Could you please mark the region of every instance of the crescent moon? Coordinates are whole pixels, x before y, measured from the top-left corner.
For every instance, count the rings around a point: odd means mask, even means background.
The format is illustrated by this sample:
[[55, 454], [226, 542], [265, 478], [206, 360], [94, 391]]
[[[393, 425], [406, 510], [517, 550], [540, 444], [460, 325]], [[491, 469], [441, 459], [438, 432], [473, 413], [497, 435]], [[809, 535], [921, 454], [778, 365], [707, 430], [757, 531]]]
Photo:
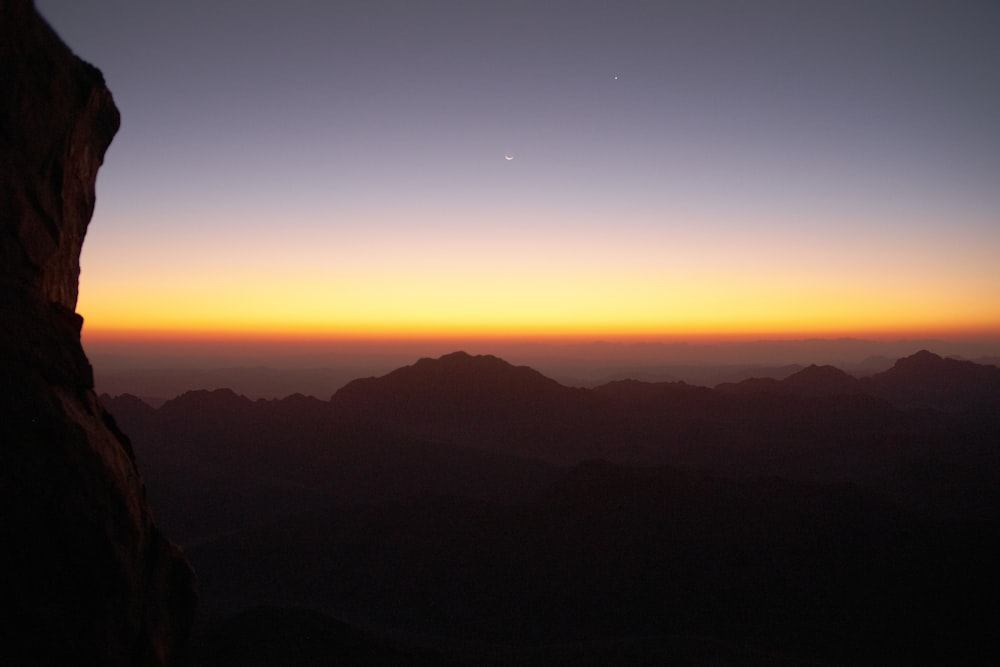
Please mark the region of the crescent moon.
[[504, 158], [506, 159], [504, 160], [510, 161], [514, 159], [513, 155], [505, 154]]

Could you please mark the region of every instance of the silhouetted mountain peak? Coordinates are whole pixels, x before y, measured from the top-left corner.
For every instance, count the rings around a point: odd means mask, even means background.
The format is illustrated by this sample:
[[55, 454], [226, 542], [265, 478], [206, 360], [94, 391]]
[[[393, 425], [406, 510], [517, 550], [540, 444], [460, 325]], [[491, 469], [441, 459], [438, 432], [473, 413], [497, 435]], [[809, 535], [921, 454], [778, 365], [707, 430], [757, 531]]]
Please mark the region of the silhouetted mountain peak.
[[389, 374], [393, 375], [397, 373], [414, 378], [424, 375], [429, 377], [447, 374], [456, 377], [467, 377], [483, 379], [517, 371], [517, 367], [493, 355], [471, 355], [463, 351], [457, 351], [437, 358], [421, 358], [415, 364], [398, 369]]
[[872, 377], [875, 380], [897, 382], [931, 382], [940, 386], [949, 384], [962, 383], [1000, 373], [997, 369], [967, 361], [945, 358], [926, 350], [922, 350], [912, 355], [898, 359], [891, 369]]
[[503, 361], [492, 355], [472, 355], [462, 350], [443, 355], [436, 360], [432, 358], [422, 358], [417, 363], [426, 362], [432, 363], [436, 361], [443, 363], [463, 363], [476, 358], [483, 359], [489, 359], [499, 361]]
[[276, 404], [291, 407], [312, 407], [323, 402], [313, 396], [306, 395], [302, 393], [297, 392], [275, 401]]
[[102, 393], [99, 397], [101, 404], [106, 408], [113, 413], [118, 409], [124, 409], [146, 413], [150, 413], [156, 410], [146, 402], [137, 396], [128, 393], [112, 396], [106, 393]]
[[189, 413], [192, 409], [197, 411], [230, 412], [242, 410], [253, 403], [250, 399], [227, 388], [210, 390], [194, 390], [186, 392], [175, 398], [164, 403], [160, 409], [164, 414], [175, 413]]
[[811, 395], [825, 395], [849, 393], [855, 393], [859, 391], [858, 380], [840, 369], [830, 365], [817, 365], [813, 364], [781, 381], [782, 386], [796, 393]]
[[919, 351], [908, 357], [901, 358], [894, 364], [894, 368], [910, 370], [919, 369], [935, 369], [940, 368], [945, 359], [942, 357], [925, 349]]
[[849, 378], [848, 374], [840, 369], [831, 365], [824, 365], [811, 364], [785, 379], [786, 382], [790, 380], [798, 381], [813, 380], [823, 380]]
[[913, 407], [928, 407], [950, 410], [978, 409], [988, 405], [1000, 406], [1000, 368], [957, 359], [945, 358], [926, 350], [922, 350], [912, 355], [898, 360], [892, 368], [869, 378], [870, 385], [876, 394], [887, 397], [896, 404]]
[[516, 366], [494, 355], [471, 355], [464, 351], [456, 351], [437, 358], [423, 358], [419, 360], [412, 366], [403, 368], [411, 368], [429, 371], [434, 370], [444, 370], [453, 371], [472, 370], [480, 372], [490, 371], [495, 372], [508, 372], [520, 369], [533, 370], [523, 366]]
[[355, 380], [339, 390], [334, 397], [334, 403], [342, 402], [369, 392], [385, 394], [427, 394], [448, 395], [460, 399], [475, 395], [507, 396], [516, 395], [532, 396], [539, 392], [570, 391], [557, 382], [526, 366], [515, 366], [497, 357], [490, 355], [473, 355], [460, 351], [445, 355], [436, 359], [424, 358], [411, 365], [397, 369], [382, 377]]

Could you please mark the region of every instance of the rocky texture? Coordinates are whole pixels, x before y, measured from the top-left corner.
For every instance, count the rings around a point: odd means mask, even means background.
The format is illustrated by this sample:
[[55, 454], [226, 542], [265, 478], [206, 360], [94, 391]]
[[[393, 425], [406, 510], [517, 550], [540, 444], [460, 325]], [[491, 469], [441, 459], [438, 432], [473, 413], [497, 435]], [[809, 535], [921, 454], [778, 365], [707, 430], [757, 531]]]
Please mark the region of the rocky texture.
[[164, 538], [153, 523], [129, 442], [95, 398], [91, 368], [79, 342], [82, 319], [75, 313], [81, 246], [94, 206], [96, 173], [119, 123], [119, 115], [100, 72], [73, 55], [27, 0], [0, 0], [0, 371], [0, 614], [0, 665], [163, 665], [171, 663], [191, 628], [196, 597], [193, 573], [178, 549]]

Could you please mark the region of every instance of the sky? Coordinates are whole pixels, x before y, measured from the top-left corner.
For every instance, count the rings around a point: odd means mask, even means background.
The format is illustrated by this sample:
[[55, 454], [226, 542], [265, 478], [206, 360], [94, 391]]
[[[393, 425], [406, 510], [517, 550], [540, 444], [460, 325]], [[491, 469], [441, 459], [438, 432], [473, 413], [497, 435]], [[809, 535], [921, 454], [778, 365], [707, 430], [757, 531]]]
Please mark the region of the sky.
[[102, 69], [122, 114], [122, 124], [98, 177], [97, 208], [84, 246], [78, 311], [85, 317], [84, 339], [287, 337], [295, 338], [490, 337], [671, 340], [722, 338], [963, 336], [1000, 340], [1000, 6], [984, 1], [626, 1], [607, 2], [233, 1], [35, 0], [38, 8], [76, 53]]

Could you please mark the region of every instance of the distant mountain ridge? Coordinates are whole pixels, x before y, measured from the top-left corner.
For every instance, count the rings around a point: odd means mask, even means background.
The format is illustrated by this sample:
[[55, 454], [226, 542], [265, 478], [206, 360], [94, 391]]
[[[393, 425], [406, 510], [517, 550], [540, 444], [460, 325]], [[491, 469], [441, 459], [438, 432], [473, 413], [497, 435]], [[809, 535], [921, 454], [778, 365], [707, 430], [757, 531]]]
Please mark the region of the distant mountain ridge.
[[961, 399], [980, 401], [995, 399], [1000, 393], [1000, 367], [943, 357], [923, 349], [910, 356], [899, 359], [887, 370], [862, 378], [856, 378], [835, 367], [811, 365], [781, 380], [750, 380], [718, 386], [728, 391], [753, 389], [754, 385], [796, 393], [861, 393], [883, 397], [904, 408], [914, 401], [926, 403], [925, 407], [935, 407], [939, 409], [962, 409]]
[[[976, 406], [1000, 398], [1000, 368], [968, 361], [945, 358], [923, 349], [910, 356], [899, 359], [889, 369], [864, 378], [858, 378], [830, 365], [809, 365], [780, 380], [767, 378], [718, 385], [716, 389], [747, 391], [777, 389], [788, 393], [805, 395], [866, 394], [886, 399], [902, 407], [908, 407], [915, 401], [926, 407], [949, 410], [962, 408], [961, 400], [973, 400]], [[567, 397], [570, 391], [580, 395], [580, 390], [567, 388], [526, 366], [514, 366], [492, 355], [470, 355], [464, 352], [456, 352], [436, 359], [422, 359], [413, 365], [401, 368], [384, 376], [353, 381], [335, 393], [332, 403], [352, 403], [357, 394], [368, 392], [367, 399], [378, 393], [402, 395], [412, 392], [449, 392], [462, 401], [465, 392], [496, 397], [532, 395]], [[690, 386], [685, 383], [647, 383], [640, 380], [627, 380], [639, 384]]]
[[[625, 649], [642, 664], [701, 664], [707, 656], [744, 656], [737, 664], [811, 664], [810, 655], [836, 664], [912, 662], [926, 656], [986, 656], [995, 616], [983, 611], [996, 594], [984, 575], [996, 560], [1000, 517], [1000, 426], [998, 370], [921, 353], [869, 378], [857, 379], [832, 366], [808, 366], [781, 380], [763, 378], [709, 388], [677, 382], [614, 381], [592, 389], [568, 388], [528, 367], [459, 352], [351, 382], [327, 401], [296, 394], [279, 400], [252, 400], [229, 390], [187, 392], [154, 409], [131, 396], [101, 397], [132, 437], [157, 517], [186, 547], [202, 577], [206, 614], [229, 615], [251, 604], [298, 605], [380, 627], [444, 636], [428, 659], [458, 659], [458, 664], [616, 663]], [[284, 636], [301, 649], [335, 657], [343, 648], [345, 629], [320, 617], [273, 609], [234, 618], [197, 648], [206, 663], [270, 650]], [[284, 623], [291, 617], [309, 625], [308, 634], [293, 626], [271, 635], [253, 630], [255, 623]]]
[[[749, 380], [712, 389], [675, 382], [615, 381], [593, 389], [568, 388], [527, 367], [516, 367], [496, 357], [455, 353], [436, 359], [424, 359], [383, 376], [352, 381], [327, 401], [296, 394], [279, 400], [251, 400], [228, 390], [186, 392], [154, 409], [129, 396], [101, 398], [133, 438], [139, 459], [149, 463], [151, 489], [170, 482], [187, 466], [196, 477], [219, 477], [221, 488], [234, 479], [251, 477], [287, 487], [347, 500], [398, 497], [424, 489], [448, 489], [495, 499], [521, 497], [552, 474], [553, 467], [599, 458], [624, 464], [696, 466], [730, 474], [766, 474], [813, 480], [864, 481], [902, 465], [917, 466], [955, 459], [974, 469], [966, 451], [986, 450], [962, 443], [986, 442], [1000, 431], [1000, 368], [944, 359], [927, 351], [899, 361], [889, 370], [861, 380], [830, 366], [809, 366], [783, 380]], [[908, 472], [890, 478], [900, 493], [908, 493]], [[886, 443], [903, 440], [921, 445], [901, 454]]]

